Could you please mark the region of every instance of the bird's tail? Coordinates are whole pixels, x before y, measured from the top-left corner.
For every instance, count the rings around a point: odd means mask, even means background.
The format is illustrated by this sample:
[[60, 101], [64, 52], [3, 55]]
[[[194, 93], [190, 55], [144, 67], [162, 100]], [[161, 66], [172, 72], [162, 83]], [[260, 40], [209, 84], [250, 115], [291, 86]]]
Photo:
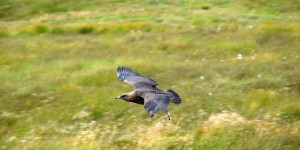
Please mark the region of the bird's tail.
[[168, 93], [171, 95], [170, 101], [176, 104], [181, 104], [181, 99], [179, 95], [177, 93], [170, 89], [169, 89], [165, 92]]

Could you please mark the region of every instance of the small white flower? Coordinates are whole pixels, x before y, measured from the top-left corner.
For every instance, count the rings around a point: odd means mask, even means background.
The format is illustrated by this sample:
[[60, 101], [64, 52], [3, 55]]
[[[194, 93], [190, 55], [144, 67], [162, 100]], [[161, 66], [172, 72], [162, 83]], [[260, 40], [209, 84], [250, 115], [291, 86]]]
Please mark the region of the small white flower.
[[210, 92], [207, 94], [210, 96], [214, 95]]
[[237, 59], [242, 59], [243, 58], [242, 54], [238, 54], [237, 57]]
[[261, 78], [262, 76], [263, 75], [259, 74], [258, 73], [257, 78]]
[[204, 76], [200, 76], [200, 79], [203, 80], [206, 78]]
[[20, 141], [23, 143], [27, 142], [27, 140], [24, 140], [24, 139]]
[[249, 25], [248, 27], [249, 29], [253, 29], [255, 27], [253, 25]]
[[96, 124], [96, 120], [95, 122], [94, 120], [90, 122], [90, 125], [92, 125]]

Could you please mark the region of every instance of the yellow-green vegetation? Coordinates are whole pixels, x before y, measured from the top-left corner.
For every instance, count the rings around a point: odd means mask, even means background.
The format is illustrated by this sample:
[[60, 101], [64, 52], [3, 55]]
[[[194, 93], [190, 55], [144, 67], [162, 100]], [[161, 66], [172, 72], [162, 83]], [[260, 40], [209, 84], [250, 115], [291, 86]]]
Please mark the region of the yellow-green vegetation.
[[[51, 150], [82, 149], [202, 149], [210, 150], [243, 149], [251, 150], [264, 149], [282, 149], [295, 150], [300, 149], [300, 3], [295, 0], [230, 0], [148, 0], [144, 1], [104, 0], [53, 0], [1, 0], [0, 5], [0, 149], [47, 149]], [[158, 113], [151, 119], [142, 106], [114, 99], [114, 97], [132, 90], [131, 86], [120, 82], [116, 76], [116, 68], [122, 64], [158, 81], [160, 89], [172, 89], [181, 95], [183, 101], [181, 105], [170, 104], [169, 109], [172, 119], [168, 120], [164, 112]]]

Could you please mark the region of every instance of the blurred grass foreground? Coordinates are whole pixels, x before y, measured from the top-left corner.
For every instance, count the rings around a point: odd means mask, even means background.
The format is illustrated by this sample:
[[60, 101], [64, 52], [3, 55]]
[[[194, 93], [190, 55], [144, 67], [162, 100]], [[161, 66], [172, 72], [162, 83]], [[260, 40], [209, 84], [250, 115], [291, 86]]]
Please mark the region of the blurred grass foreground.
[[[160, 149], [251, 150], [263, 149], [270, 150], [293, 150], [300, 149], [300, 3], [295, 0], [202, 0], [147, 0], [143, 1], [103, 0], [82, 1], [78, 0], [14, 0], [1, 0], [0, 5], [0, 149], [24, 150], [47, 149], [51, 150], [80, 149]], [[120, 82], [116, 76], [116, 68], [121, 65], [128, 66], [142, 74], [157, 80], [161, 89], [172, 88], [182, 96], [183, 104], [176, 106], [170, 103], [169, 110], [173, 119], [168, 121], [164, 112], [158, 113], [151, 119], [141, 105], [114, 100], [115, 96], [132, 90], [131, 86]]]

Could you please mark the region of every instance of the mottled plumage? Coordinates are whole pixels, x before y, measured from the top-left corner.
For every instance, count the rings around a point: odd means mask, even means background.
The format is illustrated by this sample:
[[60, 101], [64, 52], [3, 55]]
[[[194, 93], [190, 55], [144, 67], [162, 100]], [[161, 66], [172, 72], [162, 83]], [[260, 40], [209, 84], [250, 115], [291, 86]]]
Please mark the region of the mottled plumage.
[[172, 90], [170, 89], [164, 92], [156, 87], [158, 84], [155, 80], [140, 75], [129, 68], [125, 67], [118, 67], [117, 71], [117, 75], [120, 80], [129, 84], [133, 86], [135, 90], [129, 93], [122, 94], [121, 96], [115, 98], [126, 100], [124, 101], [126, 101], [144, 105], [144, 107], [151, 117], [153, 117], [154, 113], [160, 110], [165, 110], [167, 114], [169, 119], [170, 119], [170, 115], [168, 111], [168, 106], [169, 102], [172, 102], [176, 104], [180, 104], [181, 103], [181, 99], [179, 95]]

